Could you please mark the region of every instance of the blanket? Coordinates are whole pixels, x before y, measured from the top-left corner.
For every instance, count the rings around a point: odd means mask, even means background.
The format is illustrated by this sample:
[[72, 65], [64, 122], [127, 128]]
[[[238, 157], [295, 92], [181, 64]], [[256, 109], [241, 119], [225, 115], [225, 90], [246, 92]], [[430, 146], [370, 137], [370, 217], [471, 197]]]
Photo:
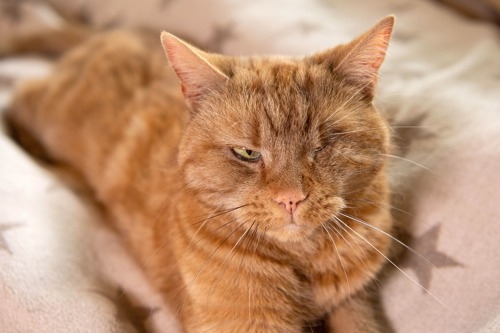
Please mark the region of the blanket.
[[[396, 29], [380, 77], [376, 105], [390, 120], [396, 148], [391, 157], [390, 171], [394, 197], [390, 210], [400, 226], [400, 239], [413, 248], [390, 262], [386, 273], [377, 280], [391, 332], [419, 333], [456, 332], [494, 333], [500, 331], [500, 268], [498, 264], [500, 233], [500, 171], [500, 43], [497, 27], [489, 23], [470, 20], [432, 1], [416, 0], [380, 0], [376, 1], [304, 0], [247, 1], [241, 0], [151, 0], [145, 1], [51, 0], [51, 5], [63, 9], [67, 16], [61, 17], [44, 2], [26, 1], [4, 1], [0, 8], [0, 39], [16, 29], [33, 29], [45, 25], [57, 25], [69, 17], [82, 17], [96, 27], [138, 26], [170, 31], [196, 41], [210, 50], [230, 54], [271, 54], [304, 55], [350, 40], [388, 14], [397, 15]], [[173, 310], [166, 307], [114, 232], [106, 225], [95, 206], [28, 155], [8, 137], [2, 127], [0, 131], [0, 332], [181, 332]], [[7, 108], [14, 85], [24, 80], [43, 75], [51, 70], [52, 61], [29, 56], [0, 59], [0, 108]]]

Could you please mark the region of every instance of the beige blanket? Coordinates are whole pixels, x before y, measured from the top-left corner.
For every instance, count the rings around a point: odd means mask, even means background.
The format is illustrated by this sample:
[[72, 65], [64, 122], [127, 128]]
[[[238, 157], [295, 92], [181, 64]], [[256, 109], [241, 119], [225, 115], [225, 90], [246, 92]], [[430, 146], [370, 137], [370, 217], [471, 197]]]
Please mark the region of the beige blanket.
[[[471, 332], [500, 332], [500, 152], [500, 42], [498, 28], [489, 24], [470, 21], [430, 1], [416, 0], [341, 1], [281, 0], [270, 1], [218, 0], [147, 0], [74, 1], [54, 0], [71, 13], [77, 13], [97, 26], [137, 25], [175, 32], [192, 38], [213, 50], [231, 54], [275, 53], [302, 55], [349, 40], [388, 14], [397, 14], [396, 31], [381, 75], [377, 105], [391, 120], [398, 149], [394, 154], [391, 172], [396, 195], [392, 212], [403, 227], [402, 239], [433, 264], [408, 250], [379, 282], [385, 309], [394, 332], [414, 333]], [[28, 156], [0, 131], [0, 332], [179, 332], [171, 311], [162, 304], [160, 297], [150, 288], [139, 267], [130, 258], [114, 233], [108, 229], [92, 206]], [[0, 37], [11, 29], [28, 29], [39, 24], [58, 24], [59, 18], [36, 1], [7, 1], [1, 6]], [[11, 89], [18, 80], [41, 75], [50, 69], [50, 62], [19, 57], [0, 60], [0, 105], [8, 104]]]

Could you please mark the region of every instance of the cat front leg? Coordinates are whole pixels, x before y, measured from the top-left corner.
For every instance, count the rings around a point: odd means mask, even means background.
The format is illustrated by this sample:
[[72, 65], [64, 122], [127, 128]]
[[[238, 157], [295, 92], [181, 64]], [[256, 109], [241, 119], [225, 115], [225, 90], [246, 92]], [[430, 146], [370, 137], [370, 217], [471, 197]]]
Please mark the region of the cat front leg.
[[300, 290], [297, 283], [290, 278], [289, 272], [279, 272], [280, 266], [267, 272], [273, 272], [273, 275], [259, 274], [230, 268], [212, 278], [199, 274], [197, 282], [191, 286], [188, 295], [188, 300], [181, 311], [183, 325], [187, 333], [301, 333], [305, 316], [302, 312], [304, 308], [299, 295]]
[[367, 295], [354, 295], [335, 308], [327, 317], [327, 325], [329, 333], [375, 333], [388, 332], [383, 329], [379, 318], [380, 314], [370, 299]]

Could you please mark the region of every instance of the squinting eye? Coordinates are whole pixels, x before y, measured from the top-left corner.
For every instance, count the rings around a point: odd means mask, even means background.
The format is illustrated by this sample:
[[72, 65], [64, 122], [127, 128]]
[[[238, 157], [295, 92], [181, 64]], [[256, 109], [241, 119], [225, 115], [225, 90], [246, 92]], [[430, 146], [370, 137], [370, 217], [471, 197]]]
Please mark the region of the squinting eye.
[[256, 151], [244, 148], [232, 148], [233, 153], [239, 158], [245, 161], [250, 162], [254, 162], [258, 161], [261, 157], [260, 153]]
[[324, 148], [323, 146], [320, 146], [316, 147], [313, 151], [313, 152], [315, 155], [322, 151]]

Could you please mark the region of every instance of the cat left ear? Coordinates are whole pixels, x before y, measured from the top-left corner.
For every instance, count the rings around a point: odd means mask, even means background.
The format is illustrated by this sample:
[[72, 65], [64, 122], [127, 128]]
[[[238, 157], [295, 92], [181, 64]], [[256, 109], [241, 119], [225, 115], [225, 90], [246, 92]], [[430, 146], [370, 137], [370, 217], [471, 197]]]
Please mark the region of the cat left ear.
[[360, 86], [369, 97], [373, 98], [374, 92], [377, 82], [379, 69], [384, 59], [392, 33], [395, 20], [395, 17], [391, 15], [383, 19], [369, 30], [349, 43], [316, 55], [312, 57], [313, 62], [320, 63], [325, 63], [331, 67], [334, 72], [339, 74]]
[[193, 110], [197, 108], [199, 104], [208, 93], [219, 89], [226, 83], [229, 78], [218, 68], [210, 62], [211, 55], [196, 48], [173, 35], [162, 31], [161, 38], [162, 45], [170, 63], [181, 83], [183, 92], [189, 107]]

